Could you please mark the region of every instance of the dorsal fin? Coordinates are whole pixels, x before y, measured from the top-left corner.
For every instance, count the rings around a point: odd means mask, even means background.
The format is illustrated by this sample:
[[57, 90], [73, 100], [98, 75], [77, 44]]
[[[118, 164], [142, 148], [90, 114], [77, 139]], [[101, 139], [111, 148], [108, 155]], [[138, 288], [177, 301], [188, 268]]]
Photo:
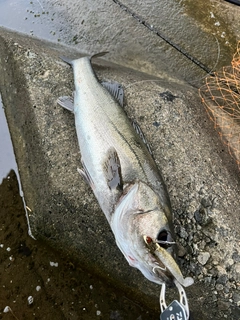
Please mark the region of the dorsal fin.
[[112, 96], [117, 100], [122, 107], [123, 107], [123, 104], [124, 92], [123, 88], [119, 83], [115, 82], [109, 83], [111, 82], [102, 82], [103, 87], [107, 89]]
[[95, 58], [101, 57], [110, 52], [106, 51], [104, 52], [100, 52], [95, 54], [91, 56], [90, 55], [90, 60], [94, 59]]

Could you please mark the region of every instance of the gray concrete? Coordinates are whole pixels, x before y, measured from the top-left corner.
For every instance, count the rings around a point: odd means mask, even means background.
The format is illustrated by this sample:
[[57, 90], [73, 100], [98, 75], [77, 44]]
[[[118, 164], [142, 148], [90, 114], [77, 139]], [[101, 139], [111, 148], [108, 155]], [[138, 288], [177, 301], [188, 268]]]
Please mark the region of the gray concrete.
[[[195, 284], [187, 289], [191, 309], [195, 315], [194, 319], [221, 319], [225, 315], [232, 319], [239, 319], [239, 298], [240, 256], [239, 193], [240, 189], [239, 172], [234, 162], [221, 142], [202, 106], [196, 90], [176, 79], [157, 78], [112, 64], [100, 59], [94, 67], [100, 79], [118, 81], [125, 87], [126, 107], [128, 116], [137, 120], [151, 145], [157, 165], [161, 168], [169, 191], [175, 217], [174, 222], [180, 247], [180, 264], [184, 274], [195, 277]], [[33, 234], [38, 239], [42, 239], [58, 249], [77, 259], [78, 263], [98, 274], [124, 290], [126, 294], [153, 308], [159, 309], [158, 301], [159, 287], [144, 279], [140, 273], [129, 266], [116, 246], [110, 229], [91, 191], [77, 173], [77, 167], [81, 167], [79, 150], [75, 132], [73, 115], [57, 106], [56, 101], [57, 97], [64, 94], [71, 94], [73, 87], [72, 70], [59, 60], [59, 55], [79, 55], [68, 48], [36, 40], [0, 29], [0, 80], [2, 96], [11, 133], [24, 191], [26, 204], [30, 208], [29, 217]], [[168, 295], [170, 301], [176, 297], [176, 292], [169, 290]]]
[[[173, 77], [177, 75], [179, 79], [183, 79], [196, 85], [207, 74], [194, 64], [134, 18], [113, 1], [107, 1], [101, 0], [97, 1], [85, 0], [77, 1], [73, 0], [63, 1], [35, 0], [30, 2], [25, 0], [19, 1], [9, 0], [0, 3], [0, 17], [1, 25], [41, 38], [58, 41], [72, 46], [83, 52], [93, 53], [108, 50], [109, 54], [106, 59], [115, 63], [158, 76]], [[175, 44], [208, 67], [209, 70], [216, 70], [222, 66], [230, 63], [232, 56], [236, 48], [236, 43], [239, 38], [240, 22], [239, 17], [240, 11], [239, 7], [230, 4], [222, 0], [201, 0], [197, 1], [187, 0], [136, 1], [126, 0], [121, 2], [128, 7], [130, 11], [138, 15], [142, 20], [151, 25]]]
[[[123, 10], [113, 1], [93, 1], [85, 0], [78, 3], [74, 0], [66, 1], [58, 0], [51, 4], [46, 1], [42, 1], [43, 7], [47, 7], [50, 12], [54, 12], [57, 23], [61, 22], [63, 30], [60, 38], [63, 42], [75, 46], [82, 52], [99, 52], [109, 50], [109, 55], [106, 59], [139, 71], [167, 78], [174, 75], [180, 79], [184, 79], [195, 84], [207, 74], [185, 57], [135, 19], [127, 12]], [[216, 1], [202, 0], [193, 5], [192, 1], [163, 0], [159, 1], [137, 1], [126, 0], [121, 2], [144, 21], [151, 25], [170, 40], [212, 70], [229, 63], [236, 46], [236, 39], [239, 35], [239, 17], [234, 6], [230, 6], [223, 1], [218, 5]]]

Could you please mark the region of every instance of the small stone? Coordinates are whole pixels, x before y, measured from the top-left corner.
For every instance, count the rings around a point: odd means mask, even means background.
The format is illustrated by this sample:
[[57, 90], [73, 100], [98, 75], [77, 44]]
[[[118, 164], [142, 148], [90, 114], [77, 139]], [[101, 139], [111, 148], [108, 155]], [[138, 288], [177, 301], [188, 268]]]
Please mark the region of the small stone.
[[196, 221], [196, 222], [200, 224], [202, 222], [202, 218], [200, 213], [199, 210], [196, 210], [194, 213], [194, 217]]
[[215, 302], [219, 299], [217, 297], [214, 293], [212, 296], [212, 301]]
[[239, 305], [238, 307], [232, 308], [231, 312], [232, 311], [233, 320], [234, 319], [240, 319], [240, 310]]
[[50, 266], [58, 267], [58, 262], [55, 263], [55, 262], [50, 261]]
[[232, 266], [234, 264], [234, 260], [230, 258], [230, 259], [227, 260], [227, 264], [228, 266]]
[[29, 296], [27, 300], [28, 300], [28, 304], [31, 305], [33, 302], [33, 297], [31, 296]]
[[12, 309], [8, 306], [6, 306], [3, 311], [5, 313], [7, 313]]
[[228, 280], [228, 276], [226, 274], [222, 274], [217, 280], [216, 282], [219, 284], [225, 285]]
[[233, 294], [233, 299], [235, 303], [239, 303], [240, 301], [240, 294], [239, 294], [235, 292]]
[[236, 273], [240, 273], [240, 263], [236, 263], [238, 264], [235, 264], [235, 269]]
[[202, 240], [199, 245], [199, 249], [202, 250], [205, 248], [206, 244], [207, 243], [203, 240]]
[[188, 238], [188, 234], [186, 230], [182, 227], [181, 226], [179, 236], [184, 239], [187, 239]]
[[224, 275], [225, 277], [226, 275], [226, 271], [223, 267], [219, 266], [216, 266], [217, 274], [219, 278]]
[[225, 311], [223, 310], [228, 310], [230, 306], [230, 303], [225, 301], [218, 301], [218, 306], [219, 310]]
[[210, 216], [209, 218], [209, 214], [207, 209], [202, 206], [199, 209], [194, 212], [194, 217], [197, 223], [202, 226], [205, 226], [212, 222], [212, 220]]
[[178, 254], [179, 257], [184, 257], [186, 255], [187, 251], [186, 250], [182, 245], [178, 244], [178, 252], [177, 250]]
[[239, 256], [238, 252], [235, 251], [232, 256], [232, 259], [236, 262], [240, 262], [240, 254]]
[[219, 291], [223, 290], [224, 286], [221, 284], [216, 284], [216, 290]]
[[208, 252], [202, 252], [198, 255], [197, 259], [198, 261], [201, 265], [205, 265], [209, 259], [210, 257], [210, 253]]

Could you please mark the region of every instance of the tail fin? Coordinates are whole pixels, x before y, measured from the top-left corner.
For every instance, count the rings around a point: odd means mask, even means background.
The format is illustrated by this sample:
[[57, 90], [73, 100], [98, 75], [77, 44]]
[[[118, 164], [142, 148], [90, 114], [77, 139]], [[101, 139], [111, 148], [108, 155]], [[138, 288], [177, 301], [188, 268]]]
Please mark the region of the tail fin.
[[[62, 60], [66, 63], [71, 66], [73, 65], [73, 61], [76, 59], [71, 59], [66, 57], [60, 56], [61, 61]], [[90, 56], [89, 57], [90, 60], [103, 56], [109, 52], [107, 51], [103, 52], [102, 52], [95, 54], [94, 54]]]

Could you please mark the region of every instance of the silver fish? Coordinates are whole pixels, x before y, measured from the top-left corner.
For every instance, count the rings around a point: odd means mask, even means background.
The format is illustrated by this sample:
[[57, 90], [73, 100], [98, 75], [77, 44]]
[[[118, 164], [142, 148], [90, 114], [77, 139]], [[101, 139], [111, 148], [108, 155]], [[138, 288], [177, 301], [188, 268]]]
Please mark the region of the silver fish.
[[84, 57], [73, 61], [64, 60], [72, 65], [74, 73], [74, 82], [75, 86], [74, 99], [67, 97], [60, 97], [57, 102], [62, 106], [74, 112], [76, 129], [81, 155], [81, 160], [83, 168], [79, 171], [84, 178], [91, 187], [112, 229], [118, 246], [131, 266], [139, 269], [147, 279], [156, 283], [172, 285], [177, 280], [182, 286], [187, 286], [193, 283], [192, 278], [184, 278], [175, 260], [175, 245], [170, 200], [164, 182], [154, 161], [149, 151], [149, 147], [144, 141], [141, 129], [134, 122], [134, 127], [126, 115], [122, 106], [123, 98], [123, 92], [119, 84], [99, 83], [92, 69], [90, 57]]

